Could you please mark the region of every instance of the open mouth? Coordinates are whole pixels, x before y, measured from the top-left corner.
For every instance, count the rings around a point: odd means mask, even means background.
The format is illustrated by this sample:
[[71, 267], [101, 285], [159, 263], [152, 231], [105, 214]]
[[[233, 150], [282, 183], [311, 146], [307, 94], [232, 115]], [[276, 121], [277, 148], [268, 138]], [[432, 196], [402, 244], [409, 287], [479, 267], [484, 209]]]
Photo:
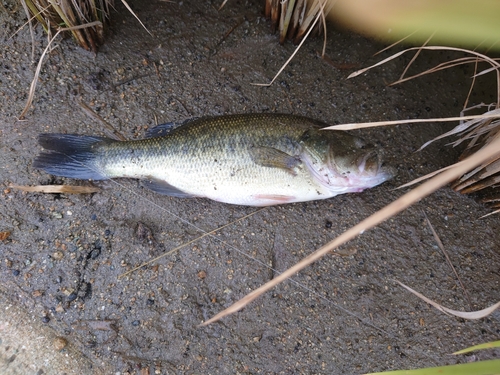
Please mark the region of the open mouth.
[[381, 164], [382, 164], [380, 155], [375, 151], [371, 151], [366, 154], [362, 156], [358, 162], [358, 168], [359, 172], [371, 175], [376, 175], [379, 171]]

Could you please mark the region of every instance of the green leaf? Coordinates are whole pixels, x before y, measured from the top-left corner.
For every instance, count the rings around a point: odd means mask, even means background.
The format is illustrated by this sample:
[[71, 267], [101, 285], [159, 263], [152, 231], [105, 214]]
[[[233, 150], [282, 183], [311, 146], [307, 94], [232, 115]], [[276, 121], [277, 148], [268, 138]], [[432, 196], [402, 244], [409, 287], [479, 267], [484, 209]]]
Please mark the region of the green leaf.
[[382, 372], [366, 374], [365, 375], [407, 375], [491, 375], [500, 374], [500, 360], [487, 360], [489, 361], [484, 361], [462, 364], [427, 368], [412, 370], [402, 370]]
[[494, 341], [492, 342], [484, 343], [466, 348], [462, 350], [453, 353], [454, 355], [467, 353], [472, 351], [484, 349], [488, 349], [493, 348], [500, 347], [500, 341]]

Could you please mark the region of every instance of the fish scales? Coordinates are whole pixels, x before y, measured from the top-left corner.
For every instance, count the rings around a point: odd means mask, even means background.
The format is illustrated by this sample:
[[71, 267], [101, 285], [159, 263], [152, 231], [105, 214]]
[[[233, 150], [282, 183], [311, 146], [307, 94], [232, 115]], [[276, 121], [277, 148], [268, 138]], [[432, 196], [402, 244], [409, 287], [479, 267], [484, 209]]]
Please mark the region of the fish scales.
[[372, 149], [366, 147], [363, 141], [344, 132], [318, 130], [328, 124], [304, 117], [281, 114], [245, 114], [196, 119], [171, 130], [166, 135], [131, 141], [116, 141], [102, 138], [53, 134], [41, 134], [40, 143], [48, 151], [41, 154], [35, 161], [34, 166], [53, 174], [75, 178], [89, 178], [97, 180], [109, 178], [125, 177], [142, 179], [145, 186], [160, 193], [180, 197], [204, 197], [227, 203], [260, 206], [328, 198], [341, 193], [359, 191], [376, 185], [391, 177], [392, 172], [381, 166], [380, 156]]

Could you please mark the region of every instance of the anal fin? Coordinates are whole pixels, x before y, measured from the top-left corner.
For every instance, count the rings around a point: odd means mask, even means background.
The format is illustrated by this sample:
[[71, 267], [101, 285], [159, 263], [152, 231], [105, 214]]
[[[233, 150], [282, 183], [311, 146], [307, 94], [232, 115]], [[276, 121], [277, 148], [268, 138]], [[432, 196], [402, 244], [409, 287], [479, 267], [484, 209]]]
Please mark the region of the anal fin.
[[142, 181], [142, 186], [162, 195], [166, 195], [174, 197], [183, 198], [189, 198], [194, 197], [193, 195], [186, 193], [171, 185], [166, 182], [166, 181], [154, 178], [148, 178], [143, 180]]
[[296, 198], [295, 196], [282, 195], [272, 194], [257, 194], [251, 197], [254, 199], [254, 205], [257, 206], [268, 206], [272, 205], [283, 204], [293, 202], [297, 199]]

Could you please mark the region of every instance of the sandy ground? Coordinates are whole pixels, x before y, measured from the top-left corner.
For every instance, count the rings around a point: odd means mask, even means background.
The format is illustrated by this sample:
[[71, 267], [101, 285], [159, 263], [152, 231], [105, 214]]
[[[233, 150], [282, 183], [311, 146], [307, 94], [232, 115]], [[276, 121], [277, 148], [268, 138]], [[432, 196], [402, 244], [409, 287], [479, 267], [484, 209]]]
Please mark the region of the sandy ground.
[[[459, 363], [498, 357], [499, 350], [458, 357], [448, 355], [458, 349], [499, 338], [500, 312], [476, 322], [445, 316], [396, 285], [395, 278], [449, 307], [459, 310], [481, 309], [498, 301], [500, 276], [498, 216], [477, 219], [490, 211], [473, 199], [444, 188], [394, 218], [345, 245], [350, 256], [328, 256], [265, 295], [237, 314], [202, 329], [197, 325], [272, 278], [317, 248], [407, 191], [393, 189], [403, 183], [453, 162], [459, 153], [438, 142], [418, 154], [413, 151], [447, 127], [431, 124], [399, 126], [355, 132], [386, 150], [386, 161], [399, 170], [397, 178], [372, 190], [321, 201], [273, 207], [259, 210], [198, 199], [177, 199], [157, 195], [128, 180], [95, 184], [104, 190], [93, 195], [49, 195], [19, 192], [8, 185], [89, 184], [85, 182], [53, 177], [30, 167], [40, 149], [35, 138], [44, 131], [105, 135], [103, 124], [88, 117], [78, 103], [85, 103], [130, 140], [143, 137], [148, 126], [197, 116], [247, 112], [283, 112], [309, 116], [331, 123], [457, 116], [466, 97], [471, 69], [459, 68], [389, 88], [410, 58], [406, 56], [355, 79], [346, 80], [348, 73], [388, 56], [371, 57], [384, 45], [331, 27], [326, 50], [335, 67], [317, 57], [323, 41], [310, 39], [271, 88], [252, 86], [269, 81], [294, 49], [294, 45], [279, 46], [257, 2], [230, 1], [220, 13], [216, 2], [129, 2], [153, 34], [151, 38], [119, 3], [107, 41], [96, 57], [75, 46], [71, 40], [60, 40], [42, 68], [34, 103], [25, 120], [18, 122], [35, 68], [31, 59], [31, 41], [27, 27], [10, 37], [25, 22], [21, 11], [10, 0], [1, 14], [0, 117], [0, 230], [12, 232], [0, 245], [0, 372], [7, 374], [59, 374], [63, 373], [148, 374], [186, 373], [191, 374], [348, 374]], [[435, 227], [466, 289], [467, 299], [425, 221], [424, 212]], [[484, 76], [471, 97], [471, 104], [492, 101], [493, 87]], [[231, 225], [124, 276], [127, 271], [227, 223]], [[415, 72], [456, 56], [447, 52], [419, 57]], [[39, 26], [35, 31], [35, 61], [40, 57], [47, 40]], [[60, 352], [54, 345], [57, 336], [69, 343]]]

